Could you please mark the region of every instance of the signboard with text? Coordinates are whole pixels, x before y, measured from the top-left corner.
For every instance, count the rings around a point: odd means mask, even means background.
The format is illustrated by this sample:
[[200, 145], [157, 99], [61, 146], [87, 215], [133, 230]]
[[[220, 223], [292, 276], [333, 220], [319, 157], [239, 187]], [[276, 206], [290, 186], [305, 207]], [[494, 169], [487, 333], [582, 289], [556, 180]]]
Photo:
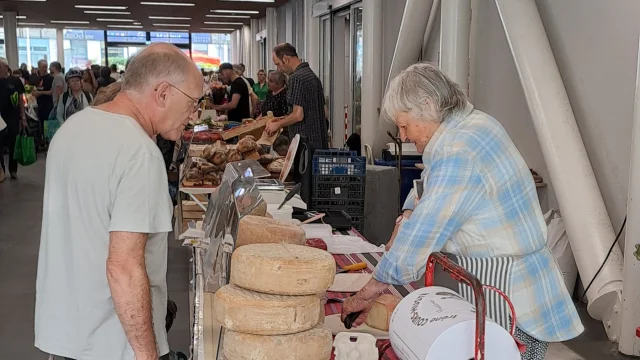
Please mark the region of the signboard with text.
[[144, 44], [147, 40], [146, 33], [145, 31], [129, 31], [107, 30], [107, 42], [133, 43], [140, 43]]

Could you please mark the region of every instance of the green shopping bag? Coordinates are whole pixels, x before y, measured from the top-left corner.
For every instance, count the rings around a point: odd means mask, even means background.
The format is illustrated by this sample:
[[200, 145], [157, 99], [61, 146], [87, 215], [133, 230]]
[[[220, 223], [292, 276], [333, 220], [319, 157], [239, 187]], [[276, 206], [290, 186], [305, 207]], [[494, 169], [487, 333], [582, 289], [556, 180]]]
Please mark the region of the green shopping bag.
[[23, 131], [16, 139], [14, 151], [14, 158], [20, 165], [24, 166], [28, 166], [36, 162], [36, 151], [35, 147], [34, 138], [29, 136]]

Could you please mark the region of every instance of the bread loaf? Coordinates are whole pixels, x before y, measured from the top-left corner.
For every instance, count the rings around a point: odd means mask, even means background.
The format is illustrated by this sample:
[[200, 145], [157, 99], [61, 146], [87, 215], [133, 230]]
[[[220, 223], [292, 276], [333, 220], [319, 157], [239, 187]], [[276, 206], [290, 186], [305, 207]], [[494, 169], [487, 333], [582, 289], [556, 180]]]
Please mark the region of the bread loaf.
[[301, 228], [282, 221], [259, 216], [247, 215], [240, 220], [238, 229], [238, 233], [235, 245], [236, 249], [245, 245], [261, 243], [284, 243], [302, 245], [305, 243], [305, 232]]
[[334, 257], [326, 251], [305, 246], [288, 244], [254, 244], [237, 248], [233, 253], [231, 263], [231, 283], [250, 290], [269, 294], [292, 295], [311, 295], [325, 292], [333, 283], [336, 271], [336, 265]]

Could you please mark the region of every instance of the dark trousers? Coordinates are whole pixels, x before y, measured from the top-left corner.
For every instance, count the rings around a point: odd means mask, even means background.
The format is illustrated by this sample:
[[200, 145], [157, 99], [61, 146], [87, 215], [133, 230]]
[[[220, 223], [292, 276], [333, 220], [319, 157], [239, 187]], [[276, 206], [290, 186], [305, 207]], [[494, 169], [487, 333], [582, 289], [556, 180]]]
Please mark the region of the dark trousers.
[[14, 150], [16, 141], [19, 131], [19, 122], [5, 119], [7, 123], [7, 127], [2, 131], [0, 131], [0, 166], [5, 173], [6, 171], [4, 156], [4, 149], [8, 147], [9, 153], [9, 173], [16, 173], [18, 168], [18, 164], [16, 160], [14, 160]]

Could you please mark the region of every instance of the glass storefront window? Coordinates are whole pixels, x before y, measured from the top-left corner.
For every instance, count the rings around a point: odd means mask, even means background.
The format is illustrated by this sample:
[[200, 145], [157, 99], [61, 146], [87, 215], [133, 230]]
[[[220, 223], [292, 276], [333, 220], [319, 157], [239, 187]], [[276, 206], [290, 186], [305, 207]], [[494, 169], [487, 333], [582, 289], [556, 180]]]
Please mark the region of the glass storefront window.
[[6, 59], [6, 55], [4, 41], [4, 29], [2, 28], [0, 28], [0, 56], [5, 57]]
[[58, 52], [56, 40], [56, 29], [38, 28], [17, 28], [18, 52], [18, 60], [20, 64], [26, 63], [28, 67], [37, 67], [37, 62], [40, 60], [45, 60], [49, 63], [58, 59]]
[[106, 64], [105, 53], [105, 44], [104, 31], [100, 30], [85, 30], [63, 29], [64, 45], [64, 55], [65, 62], [64, 66], [66, 70], [76, 67], [83, 69], [93, 65], [102, 65]]
[[361, 94], [362, 86], [363, 62], [363, 32], [362, 7], [354, 9], [355, 20], [354, 47], [355, 54], [354, 58], [353, 81], [353, 127], [352, 132], [360, 134], [361, 132]]
[[225, 62], [229, 62], [231, 57], [230, 34], [191, 33], [192, 50], [192, 58], [200, 68], [207, 70], [217, 70], [220, 64]]

